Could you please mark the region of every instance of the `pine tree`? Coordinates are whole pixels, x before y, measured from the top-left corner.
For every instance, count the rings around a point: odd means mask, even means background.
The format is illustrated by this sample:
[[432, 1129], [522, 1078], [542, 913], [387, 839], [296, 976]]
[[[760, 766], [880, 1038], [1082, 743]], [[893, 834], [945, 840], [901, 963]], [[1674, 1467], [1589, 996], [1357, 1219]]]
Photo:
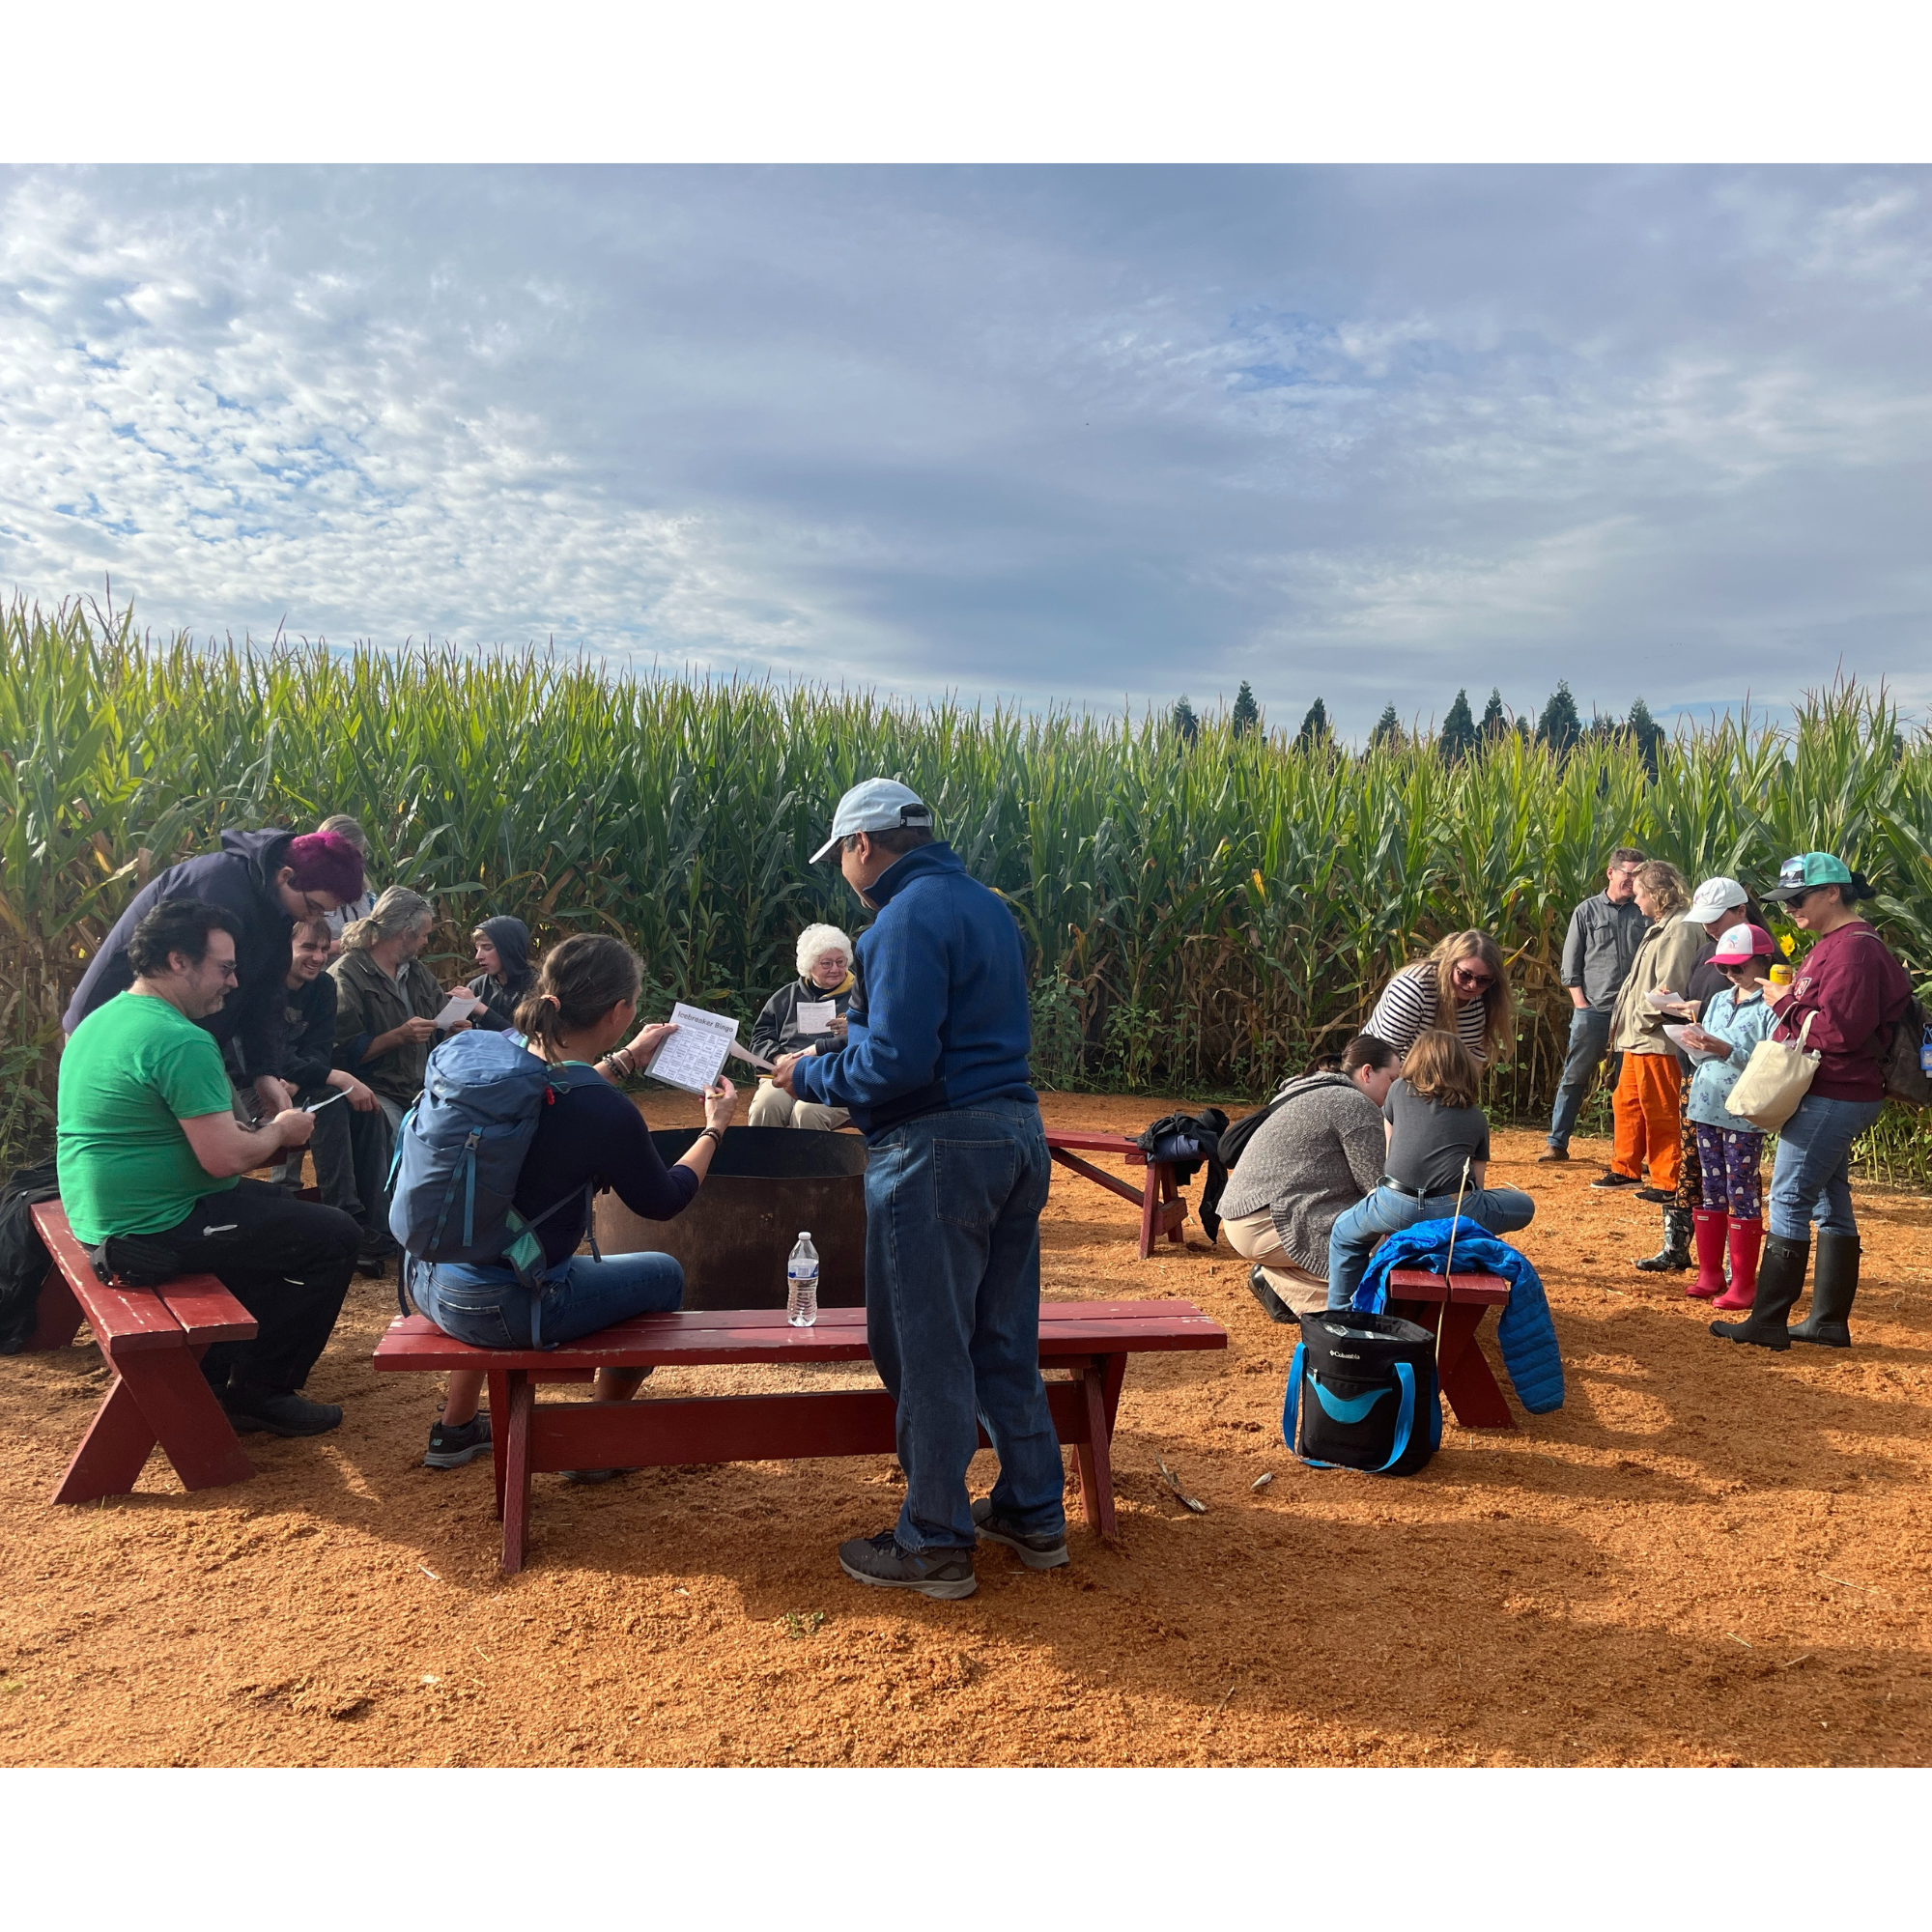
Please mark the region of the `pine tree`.
[[1664, 738], [1662, 728], [1656, 724], [1644, 699], [1639, 695], [1631, 707], [1626, 727], [1643, 761], [1648, 775], [1653, 779], [1657, 778], [1661, 752]]
[[1472, 751], [1477, 742], [1477, 731], [1465, 689], [1460, 689], [1444, 720], [1439, 742], [1440, 753], [1449, 761], [1456, 762]]
[[1199, 721], [1184, 693], [1176, 702], [1171, 713], [1171, 726], [1175, 733], [1187, 744], [1191, 745], [1197, 740], [1199, 729]]
[[1536, 729], [1536, 738], [1560, 754], [1567, 753], [1580, 736], [1582, 729], [1575, 699], [1565, 679], [1548, 700]]
[[1391, 701], [1384, 709], [1371, 734], [1371, 745], [1401, 745], [1403, 738], [1402, 727], [1394, 705]]
[[1230, 724], [1233, 734], [1237, 737], [1248, 735], [1258, 730], [1261, 723], [1261, 713], [1248, 681], [1244, 679], [1240, 685], [1231, 714]]
[[1296, 742], [1305, 748], [1327, 742], [1332, 734], [1323, 700], [1319, 696], [1309, 708], [1301, 724]]
[[1481, 737], [1485, 740], [1493, 740], [1504, 734], [1510, 728], [1504, 705], [1497, 688], [1492, 687], [1479, 727]]

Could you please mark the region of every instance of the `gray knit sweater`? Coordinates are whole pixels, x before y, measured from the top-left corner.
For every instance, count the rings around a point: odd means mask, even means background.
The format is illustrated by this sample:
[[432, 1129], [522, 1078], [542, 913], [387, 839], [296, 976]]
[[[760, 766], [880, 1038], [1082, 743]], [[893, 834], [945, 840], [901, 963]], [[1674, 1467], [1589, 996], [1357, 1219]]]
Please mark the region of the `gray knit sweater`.
[[1326, 1279], [1329, 1234], [1336, 1219], [1377, 1187], [1384, 1169], [1385, 1141], [1381, 1116], [1372, 1100], [1344, 1074], [1318, 1076], [1258, 1129], [1232, 1171], [1218, 1209], [1225, 1219], [1268, 1210], [1289, 1259], [1307, 1271]]

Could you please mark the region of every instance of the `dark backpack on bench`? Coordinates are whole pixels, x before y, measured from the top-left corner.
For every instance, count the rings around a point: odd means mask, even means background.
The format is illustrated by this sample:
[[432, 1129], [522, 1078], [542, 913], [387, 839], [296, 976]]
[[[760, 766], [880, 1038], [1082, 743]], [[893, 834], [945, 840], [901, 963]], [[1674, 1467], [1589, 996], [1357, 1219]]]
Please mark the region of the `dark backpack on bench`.
[[1373, 1473], [1409, 1474], [1425, 1465], [1440, 1443], [1441, 1419], [1435, 1362], [1435, 1338], [1428, 1329], [1400, 1318], [1345, 1308], [1300, 1315], [1302, 1339], [1291, 1363], [1283, 1418], [1283, 1440], [1298, 1459], [1316, 1467], [1347, 1467]]

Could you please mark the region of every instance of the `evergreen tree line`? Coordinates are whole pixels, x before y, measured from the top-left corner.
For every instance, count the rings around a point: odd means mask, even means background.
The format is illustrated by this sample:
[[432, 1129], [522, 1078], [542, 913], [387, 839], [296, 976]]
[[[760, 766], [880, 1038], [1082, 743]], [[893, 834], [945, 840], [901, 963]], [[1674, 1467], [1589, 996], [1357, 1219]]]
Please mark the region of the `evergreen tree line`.
[[[1479, 721], [1473, 711], [1466, 689], [1459, 689], [1434, 740], [1446, 758], [1457, 761], [1483, 744], [1513, 733], [1564, 754], [1581, 743], [1630, 742], [1636, 748], [1653, 777], [1666, 737], [1640, 695], [1623, 719], [1593, 709], [1592, 722], [1584, 725], [1567, 679], [1560, 681], [1533, 724], [1505, 704], [1498, 688], [1493, 686]], [[1387, 704], [1369, 736], [1372, 746], [1429, 742], [1430, 733], [1406, 729], [1392, 701]], [[1248, 681], [1242, 681], [1230, 714], [1230, 726], [1236, 737], [1263, 731], [1262, 713]], [[1323, 699], [1318, 696], [1304, 714], [1293, 742], [1304, 748], [1332, 739], [1333, 734]], [[1189, 744], [1197, 739], [1201, 721], [1184, 694], [1175, 702], [1170, 717], [1173, 730]]]

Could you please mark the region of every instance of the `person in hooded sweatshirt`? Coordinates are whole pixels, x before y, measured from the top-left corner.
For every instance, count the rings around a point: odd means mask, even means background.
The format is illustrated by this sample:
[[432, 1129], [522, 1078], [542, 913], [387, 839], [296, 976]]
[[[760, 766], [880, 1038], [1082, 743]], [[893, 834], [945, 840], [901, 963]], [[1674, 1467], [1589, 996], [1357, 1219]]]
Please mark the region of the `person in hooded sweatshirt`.
[[265, 1118], [279, 1114], [293, 1101], [285, 1077], [285, 995], [295, 922], [319, 918], [355, 899], [363, 890], [363, 860], [352, 843], [332, 833], [297, 834], [278, 828], [223, 832], [218, 849], [165, 868], [134, 896], [93, 957], [62, 1020], [70, 1037], [86, 1018], [134, 983], [128, 947], [136, 926], [153, 909], [166, 901], [191, 898], [219, 908], [235, 917], [237, 983], [219, 1007], [196, 1020], [238, 1064]]
[[533, 982], [534, 975], [529, 963], [530, 934], [525, 923], [515, 917], [498, 915], [483, 920], [471, 934], [479, 973], [467, 982], [467, 990], [485, 1004], [470, 1014], [471, 1025], [480, 1031], [515, 1032], [515, 1010]]

